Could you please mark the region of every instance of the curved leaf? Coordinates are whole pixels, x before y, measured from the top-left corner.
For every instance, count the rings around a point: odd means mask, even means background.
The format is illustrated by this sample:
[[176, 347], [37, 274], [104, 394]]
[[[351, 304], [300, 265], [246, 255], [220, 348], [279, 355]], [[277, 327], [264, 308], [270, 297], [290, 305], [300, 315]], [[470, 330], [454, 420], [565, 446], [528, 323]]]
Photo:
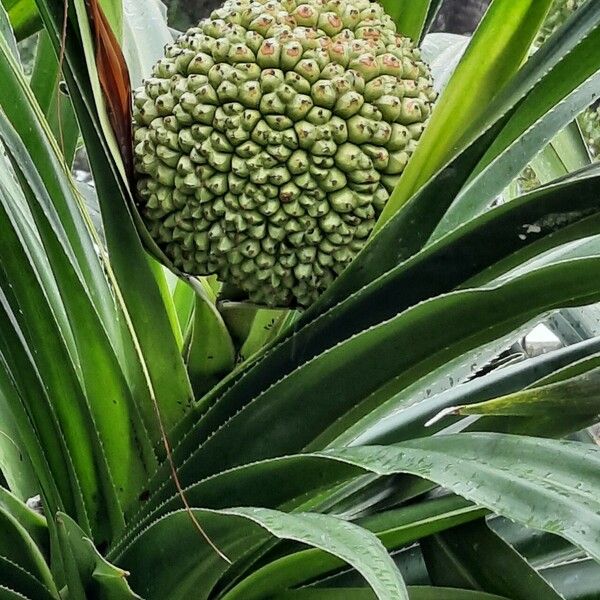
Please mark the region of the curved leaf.
[[[396, 469], [429, 479], [492, 511], [528, 526], [560, 535], [582, 548], [597, 560], [600, 560], [600, 447], [581, 443], [488, 433], [465, 433], [457, 435], [439, 436], [406, 442], [394, 447], [376, 447], [380, 473], [391, 473]], [[359, 465], [363, 463], [361, 457], [367, 450], [360, 448], [347, 448], [328, 451], [320, 454]], [[374, 466], [370, 456], [370, 469]]]
[[[600, 554], [600, 448], [587, 444], [490, 433], [464, 433], [458, 435], [436, 436], [389, 446], [338, 448], [295, 458], [277, 459], [267, 464], [297, 461], [307, 467], [312, 461], [321, 459], [325, 461], [320, 469], [315, 468], [314, 474], [328, 472], [327, 461], [346, 463], [359, 469], [353, 473], [371, 472], [381, 476], [403, 473], [422, 477], [448, 489], [483, 507], [527, 526], [563, 536], [598, 559]], [[120, 561], [124, 566], [133, 567], [132, 561], [142, 561], [141, 549], [144, 543], [149, 548], [156, 544], [164, 550], [161, 561], [177, 552], [163, 545], [169, 543], [191, 544], [194, 548], [202, 543], [187, 522], [181, 524], [182, 530], [171, 543], [166, 522], [170, 519], [184, 519], [184, 513], [172, 513], [157, 521], [128, 544]], [[230, 536], [210, 525], [206, 528], [213, 539], [223, 541], [219, 545], [233, 559], [238, 559], [243, 548], [250, 549], [260, 542], [242, 527], [235, 527]], [[209, 556], [200, 563], [205, 571], [196, 571], [184, 585], [195, 585], [216, 568], [216, 559]], [[213, 478], [215, 483], [221, 478], [229, 479], [232, 490], [243, 481], [236, 476], [259, 467], [254, 465]], [[185, 552], [186, 560], [179, 568], [190, 571], [199, 559]], [[198, 497], [189, 489], [188, 496], [193, 502], [202, 498], [201, 489], [203, 484], [198, 484]], [[227, 487], [216, 486], [214, 493], [219, 489], [221, 502], [227, 501]], [[336, 469], [332, 473], [346, 478], [353, 475]], [[275, 473], [266, 471], [262, 475], [273, 479]], [[160, 534], [160, 538], [146, 537], [153, 530], [152, 536]], [[173, 581], [164, 581], [164, 585], [174, 585]], [[211, 551], [204, 546], [205, 555]], [[257, 479], [255, 486], [262, 486]]]
[[[360, 525], [375, 533], [385, 546], [389, 549], [397, 548], [431, 534], [477, 518], [483, 514], [482, 510], [458, 497], [452, 497], [433, 500], [393, 511], [389, 511], [359, 521]], [[277, 595], [281, 590], [290, 589], [325, 576], [343, 565], [342, 561], [317, 549], [309, 549], [279, 558], [252, 572], [224, 596], [224, 600], [256, 600]]]
[[434, 434], [444, 427], [454, 423], [455, 419], [449, 417], [442, 423], [432, 421], [436, 415], [448, 407], [461, 403], [474, 403], [487, 401], [501, 394], [510, 394], [537, 382], [542, 378], [600, 350], [600, 338], [583, 342], [522, 362], [495, 370], [483, 377], [477, 377], [458, 386], [450, 386], [441, 393], [426, 394], [431, 382], [428, 377], [415, 385], [416, 389], [408, 388], [359, 420], [334, 442], [336, 446], [345, 445], [389, 444]]
[[[273, 600], [373, 600], [374, 596], [369, 590], [357, 588], [334, 588], [330, 589], [324, 588], [307, 589], [285, 592], [274, 597]], [[410, 600], [508, 600], [499, 596], [468, 590], [437, 587], [423, 587], [408, 586], [408, 596]]]
[[8, 491], [0, 487], [0, 508], [12, 515], [27, 532], [34, 541], [42, 553], [49, 557], [49, 541], [47, 523], [45, 517], [32, 510]]
[[58, 539], [69, 592], [69, 598], [74, 597], [78, 600], [86, 600], [93, 598], [112, 600], [143, 600], [129, 588], [126, 578], [128, 573], [107, 562], [99, 553], [92, 542], [75, 522], [66, 515], [59, 513], [56, 517]]
[[[194, 513], [211, 538], [233, 560], [240, 557], [248, 547], [270, 535], [280, 539], [289, 539], [320, 548], [346, 561], [361, 573], [380, 600], [397, 599], [408, 599], [406, 588], [396, 567], [384, 548], [374, 535], [354, 525], [330, 516], [306, 513], [290, 514], [259, 508], [236, 508], [219, 511], [213, 511], [194, 509]], [[207, 598], [220, 575], [224, 572], [224, 564], [198, 536], [197, 532], [189, 526], [189, 516], [183, 512], [176, 512], [162, 518], [141, 533], [125, 553], [120, 563], [132, 570], [132, 586], [149, 600], [168, 597], [173, 600], [188, 598], [191, 592], [197, 598]], [[144, 572], [162, 572], [161, 578], [147, 578]], [[144, 567], [141, 573], [135, 566]]]

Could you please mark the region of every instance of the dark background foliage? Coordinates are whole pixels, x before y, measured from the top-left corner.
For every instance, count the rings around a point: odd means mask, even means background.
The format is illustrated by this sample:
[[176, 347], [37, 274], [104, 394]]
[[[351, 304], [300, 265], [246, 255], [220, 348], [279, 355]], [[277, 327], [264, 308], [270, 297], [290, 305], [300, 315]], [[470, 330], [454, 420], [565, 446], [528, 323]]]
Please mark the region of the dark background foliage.
[[433, 31], [443, 31], [461, 34], [472, 33], [476, 27], [483, 14], [491, 0], [445, 0], [433, 26]]

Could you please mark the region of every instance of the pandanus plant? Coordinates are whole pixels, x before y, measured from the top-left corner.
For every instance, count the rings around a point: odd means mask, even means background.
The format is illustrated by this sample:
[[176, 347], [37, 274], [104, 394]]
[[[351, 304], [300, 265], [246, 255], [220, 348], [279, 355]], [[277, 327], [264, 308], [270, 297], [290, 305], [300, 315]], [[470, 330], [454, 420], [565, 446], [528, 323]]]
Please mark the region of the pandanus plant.
[[[334, 0], [232, 2], [173, 43], [149, 16], [158, 6], [149, 0], [4, 0], [0, 18], [0, 291], [0, 598], [38, 600], [81, 599], [363, 600], [460, 600], [594, 598], [600, 594], [600, 452], [588, 430], [598, 419], [600, 260], [600, 169], [592, 163], [575, 119], [599, 94], [600, 3], [586, 2], [536, 52], [532, 51], [552, 0], [494, 0], [451, 74], [448, 51], [431, 55], [437, 41], [425, 37], [425, 56], [439, 72], [436, 102], [426, 66], [417, 50], [441, 2]], [[550, 353], [492, 368], [489, 363], [543, 319], [564, 344]], [[32, 77], [25, 76], [15, 42], [39, 31]], [[72, 176], [73, 156], [84, 148], [93, 176], [93, 186]], [[524, 193], [517, 179], [528, 164], [542, 185]], [[170, 42], [162, 59], [149, 49], [160, 39]]]

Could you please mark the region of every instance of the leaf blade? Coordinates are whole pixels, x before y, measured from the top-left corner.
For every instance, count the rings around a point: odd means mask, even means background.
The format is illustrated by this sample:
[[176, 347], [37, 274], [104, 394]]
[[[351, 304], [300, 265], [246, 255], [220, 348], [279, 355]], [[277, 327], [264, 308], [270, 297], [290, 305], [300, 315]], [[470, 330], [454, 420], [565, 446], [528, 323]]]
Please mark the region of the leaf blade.
[[[399, 183], [378, 220], [376, 231], [380, 229], [437, 170], [452, 157], [455, 148], [471, 125], [484, 113], [487, 103], [496, 96], [497, 90], [507, 83], [520, 67], [551, 3], [551, 0], [534, 1], [527, 0], [516, 5], [512, 2], [504, 0], [495, 0], [487, 12], [445, 90], [439, 100], [416, 150], [403, 174]], [[463, 92], [468, 89], [469, 95]]]

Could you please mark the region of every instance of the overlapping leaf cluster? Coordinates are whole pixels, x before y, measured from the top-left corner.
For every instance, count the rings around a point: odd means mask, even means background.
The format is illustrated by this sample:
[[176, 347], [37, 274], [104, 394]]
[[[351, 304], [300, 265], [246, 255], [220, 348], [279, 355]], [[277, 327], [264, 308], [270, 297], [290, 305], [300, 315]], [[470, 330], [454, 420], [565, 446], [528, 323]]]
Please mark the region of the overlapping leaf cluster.
[[[0, 597], [31, 600], [105, 598], [261, 600], [353, 599], [472, 600], [593, 597], [599, 593], [600, 527], [600, 450], [580, 431], [597, 420], [598, 337], [588, 337], [554, 352], [483, 374], [478, 370], [550, 311], [599, 302], [600, 172], [585, 153], [571, 152], [568, 173], [527, 194], [506, 194], [523, 168], [561, 132], [569, 134], [561, 148], [580, 148], [568, 123], [595, 99], [600, 79], [600, 4], [588, 1], [534, 55], [529, 52], [552, 1], [494, 0], [435, 109], [429, 125], [365, 248], [319, 299], [299, 316], [218, 300], [218, 286], [211, 279], [173, 282], [139, 242], [144, 235], [106, 110], [86, 1], [71, 0], [63, 36], [63, 2], [36, 0], [37, 15], [29, 2], [6, 2], [13, 27], [22, 36], [34, 22], [45, 27], [31, 81], [22, 73], [7, 17], [2, 12], [0, 134], [4, 148], [0, 166], [0, 466], [7, 484], [0, 489]], [[390, 10], [400, 29], [419, 39], [440, 3], [401, 2], [404, 11]], [[82, 135], [94, 176], [94, 190], [74, 182], [70, 173], [72, 139]], [[116, 33], [121, 30], [119, 1], [101, 3]], [[59, 83], [57, 58], [64, 40], [64, 85]], [[200, 535], [199, 526], [227, 557], [224, 561]], [[93, 227], [89, 206], [97, 202], [102, 222]], [[24, 504], [40, 493], [42, 514]], [[573, 308], [564, 321], [589, 313]], [[495, 205], [500, 193], [512, 200]]]

